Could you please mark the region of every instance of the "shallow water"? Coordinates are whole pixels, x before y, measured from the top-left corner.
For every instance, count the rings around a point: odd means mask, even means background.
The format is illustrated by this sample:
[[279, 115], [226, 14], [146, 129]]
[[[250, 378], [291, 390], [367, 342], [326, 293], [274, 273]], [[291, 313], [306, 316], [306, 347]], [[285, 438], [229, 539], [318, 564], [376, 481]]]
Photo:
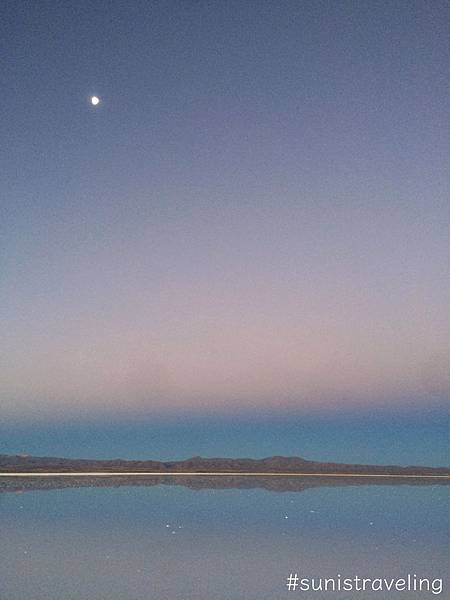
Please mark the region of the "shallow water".
[[[142, 600], [153, 599], [184, 600], [218, 600], [227, 599], [276, 600], [282, 598], [417, 598], [448, 597], [448, 581], [444, 580], [448, 569], [449, 486], [374, 485], [318, 487], [301, 491], [272, 491], [261, 489], [192, 489], [176, 485], [154, 485], [150, 487], [74, 488], [0, 494], [0, 600]], [[292, 572], [307, 577], [405, 577], [409, 574], [432, 579], [444, 577], [442, 594], [438, 595], [431, 592], [323, 592], [287, 591], [286, 578]]]

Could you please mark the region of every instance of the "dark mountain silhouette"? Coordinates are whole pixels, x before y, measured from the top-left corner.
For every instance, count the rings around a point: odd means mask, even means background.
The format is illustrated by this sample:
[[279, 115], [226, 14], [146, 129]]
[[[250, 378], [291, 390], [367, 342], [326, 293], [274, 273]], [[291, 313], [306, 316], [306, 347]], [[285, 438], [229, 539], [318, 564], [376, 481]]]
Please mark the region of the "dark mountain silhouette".
[[249, 473], [271, 473], [341, 475], [345, 474], [352, 475], [419, 476], [450, 476], [450, 467], [441, 467], [380, 465], [348, 464], [311, 461], [298, 457], [275, 456], [261, 459], [239, 458], [204, 458], [197, 456], [185, 460], [167, 462], [148, 460], [143, 461], [116, 459], [110, 460], [75, 459], [62, 458], [0, 455], [0, 473], [24, 472], [39, 473], [47, 472], [70, 473], [96, 472], [139, 473], [145, 472], [156, 473], [228, 473], [232, 474]]

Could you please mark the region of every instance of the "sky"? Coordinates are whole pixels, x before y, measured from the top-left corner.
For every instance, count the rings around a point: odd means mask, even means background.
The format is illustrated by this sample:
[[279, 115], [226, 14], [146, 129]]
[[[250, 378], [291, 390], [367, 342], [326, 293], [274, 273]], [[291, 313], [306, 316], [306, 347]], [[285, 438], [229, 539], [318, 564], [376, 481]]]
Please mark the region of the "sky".
[[[0, 288], [1, 306], [0, 412], [3, 422], [125, 419], [187, 415], [339, 414], [446, 411], [450, 404], [450, 255], [448, 73], [447, 2], [204, 2], [7, 2], [1, 6]], [[88, 101], [93, 94], [102, 100], [96, 108]]]

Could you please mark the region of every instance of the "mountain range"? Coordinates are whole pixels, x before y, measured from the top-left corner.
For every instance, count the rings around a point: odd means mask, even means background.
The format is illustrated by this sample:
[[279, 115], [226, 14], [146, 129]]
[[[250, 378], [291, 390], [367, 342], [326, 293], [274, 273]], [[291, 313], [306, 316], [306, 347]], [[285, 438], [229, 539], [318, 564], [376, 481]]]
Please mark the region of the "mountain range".
[[105, 460], [40, 457], [21, 455], [0, 455], [0, 473], [77, 473], [177, 473], [277, 474], [368, 475], [399, 476], [450, 476], [450, 468], [442, 467], [352, 464], [312, 461], [297, 457], [274, 456], [261, 459], [241, 458], [204, 458], [197, 456], [184, 460], [167, 462], [150, 460], [129, 460], [119, 459]]

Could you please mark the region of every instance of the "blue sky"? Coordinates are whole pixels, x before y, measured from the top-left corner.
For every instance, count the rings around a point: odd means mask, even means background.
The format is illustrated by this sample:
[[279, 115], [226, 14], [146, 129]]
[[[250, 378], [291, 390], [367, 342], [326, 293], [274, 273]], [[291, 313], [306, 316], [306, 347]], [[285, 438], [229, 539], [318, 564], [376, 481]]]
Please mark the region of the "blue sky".
[[[2, 357], [0, 368], [2, 418], [18, 421], [135, 418], [140, 415], [262, 414], [266, 411], [337, 414], [341, 412], [445, 409], [449, 402], [450, 326], [448, 139], [447, 3], [288, 2], [154, 2], [3, 3], [2, 10], [2, 144], [0, 150]], [[93, 93], [102, 100], [96, 109], [88, 101]]]

